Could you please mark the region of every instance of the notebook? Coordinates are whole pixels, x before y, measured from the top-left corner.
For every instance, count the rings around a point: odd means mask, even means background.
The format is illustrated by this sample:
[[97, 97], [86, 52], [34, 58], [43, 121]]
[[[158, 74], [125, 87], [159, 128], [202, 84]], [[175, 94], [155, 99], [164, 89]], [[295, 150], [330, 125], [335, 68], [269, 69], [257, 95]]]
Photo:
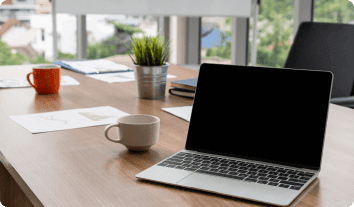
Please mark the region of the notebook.
[[63, 68], [67, 69], [83, 74], [87, 75], [90, 74], [101, 74], [110, 73], [125, 72], [134, 71], [125, 65], [119, 64], [109, 60], [101, 59], [97, 59], [99, 60], [82, 60], [64, 61], [52, 62], [59, 65]]
[[186, 98], [190, 98], [192, 99], [194, 98], [197, 81], [197, 78], [191, 78], [193, 79], [188, 79], [173, 81], [171, 81], [171, 86], [174, 88], [169, 89], [169, 92], [170, 94]]
[[[210, 64], [203, 63], [200, 69], [185, 148], [136, 175], [140, 179], [154, 181], [189, 188], [280, 206], [288, 206], [320, 174], [322, 156], [333, 77], [332, 72], [310, 70]], [[210, 91], [215, 90], [214, 85], [222, 86], [219, 97], [210, 97]], [[219, 74], [215, 74], [215, 69], [225, 71]]]

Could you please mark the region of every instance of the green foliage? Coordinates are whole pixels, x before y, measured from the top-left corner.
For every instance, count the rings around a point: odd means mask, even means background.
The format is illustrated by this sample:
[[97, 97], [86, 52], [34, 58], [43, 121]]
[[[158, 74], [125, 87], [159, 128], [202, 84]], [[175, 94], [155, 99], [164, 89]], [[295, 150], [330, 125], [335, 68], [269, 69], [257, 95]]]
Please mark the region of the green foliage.
[[58, 58], [61, 59], [77, 59], [77, 58], [76, 54], [64, 53], [59, 50], [58, 53]]
[[154, 37], [148, 36], [150, 37], [144, 36], [141, 38], [132, 37], [131, 40], [132, 45], [132, 49], [127, 45], [124, 43], [125, 45], [130, 51], [133, 50], [135, 57], [136, 61], [129, 55], [135, 64], [139, 65], [152, 66], [164, 65], [166, 64], [166, 60], [168, 59], [170, 55], [169, 50], [170, 41], [168, 41], [165, 45], [165, 40], [163, 36], [161, 37], [158, 36]]
[[26, 60], [24, 56], [20, 53], [12, 54], [11, 49], [11, 47], [9, 46], [4, 42], [0, 40], [0, 65], [21, 65]]
[[115, 45], [111, 45], [113, 44], [106, 45], [106, 44], [102, 42], [98, 42], [100, 43], [88, 44], [87, 49], [87, 58], [90, 59], [99, 59], [109, 57], [115, 55], [114, 52], [114, 50], [118, 47]]
[[34, 58], [28, 58], [28, 62], [31, 64], [40, 64], [51, 63], [50, 61], [46, 60], [43, 56], [39, 55], [38, 55]]
[[123, 31], [131, 34], [138, 33], [144, 33], [144, 31], [139, 28], [123, 24], [115, 22], [113, 22], [113, 25], [116, 26], [114, 27], [118, 29], [118, 31]]
[[[259, 10], [258, 23], [259, 28], [258, 31], [258, 36], [259, 42], [257, 45], [257, 65], [276, 67], [283, 67], [287, 58], [288, 53], [291, 47], [290, 37], [293, 34], [294, 12], [293, 0], [262, 0]], [[314, 17], [314, 22], [348, 23], [347, 22], [354, 19], [354, 6], [349, 0], [315, 0]], [[206, 57], [216, 56], [229, 59], [230, 59], [230, 45], [227, 41], [227, 46], [221, 46], [221, 43], [213, 48], [207, 50]], [[232, 20], [231, 16], [224, 19], [226, 25], [231, 25]], [[226, 35], [231, 37], [231, 31], [227, 31]], [[225, 33], [221, 33], [221, 38], [224, 38]], [[249, 28], [253, 28], [252, 23]], [[251, 45], [249, 48], [249, 53], [251, 50]]]
[[219, 44], [219, 45], [212, 48], [208, 48], [206, 52], [206, 57], [211, 57], [215, 56], [220, 57], [224, 59], [231, 59], [231, 43], [232, 42], [228, 41], [226, 42], [226, 46], [222, 46], [222, 44]]
[[316, 0], [315, 2], [315, 6], [314, 17], [315, 21], [320, 22], [342, 23], [346, 23], [351, 20], [354, 20], [354, 7], [352, 3], [350, 1], [346, 0]]
[[258, 31], [258, 39], [260, 40], [257, 46], [257, 65], [269, 66], [274, 67], [283, 67], [285, 63], [287, 56], [291, 46], [290, 38], [293, 32], [293, 25], [294, 21], [293, 19], [294, 13], [292, 0], [281, 1], [263, 0], [260, 8], [259, 19], [259, 25], [261, 25]]
[[30, 58], [25, 56], [19, 52], [17, 52], [14, 54], [12, 54], [11, 49], [11, 47], [9, 46], [4, 42], [0, 40], [0, 65], [15, 65], [30, 64], [34, 64], [51, 63], [48, 61], [43, 57], [39, 55], [38, 55], [34, 58]]

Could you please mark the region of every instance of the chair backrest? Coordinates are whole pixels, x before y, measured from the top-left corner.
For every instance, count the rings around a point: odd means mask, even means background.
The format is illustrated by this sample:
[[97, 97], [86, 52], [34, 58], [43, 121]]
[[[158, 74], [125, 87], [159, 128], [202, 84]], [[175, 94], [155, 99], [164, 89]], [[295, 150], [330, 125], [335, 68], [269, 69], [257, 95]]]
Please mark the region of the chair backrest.
[[346, 97], [354, 95], [353, 87], [354, 83], [354, 25], [343, 24], [308, 22], [303, 22], [299, 27], [298, 31], [294, 40], [294, 42], [289, 52], [287, 60], [284, 67], [286, 68], [303, 69], [316, 70], [331, 71], [334, 75], [331, 98]]

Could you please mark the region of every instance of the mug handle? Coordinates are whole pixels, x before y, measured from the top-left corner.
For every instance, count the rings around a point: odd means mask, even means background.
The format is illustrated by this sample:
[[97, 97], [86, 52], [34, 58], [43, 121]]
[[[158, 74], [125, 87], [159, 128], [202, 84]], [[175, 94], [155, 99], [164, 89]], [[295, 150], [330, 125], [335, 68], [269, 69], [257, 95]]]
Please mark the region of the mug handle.
[[29, 77], [32, 73], [33, 76], [33, 72], [31, 72], [27, 74], [27, 79], [29, 83], [32, 87], [36, 89], [36, 88], [31, 82], [29, 78]]
[[[105, 135], [105, 137], [109, 140], [113, 142], [120, 143], [121, 143], [120, 139], [116, 140], [113, 140], [109, 138], [108, 133], [109, 129], [113, 127], [119, 127], [119, 123], [117, 124], [111, 124], [106, 127], [104, 131]], [[119, 135], [118, 136], [119, 138]]]

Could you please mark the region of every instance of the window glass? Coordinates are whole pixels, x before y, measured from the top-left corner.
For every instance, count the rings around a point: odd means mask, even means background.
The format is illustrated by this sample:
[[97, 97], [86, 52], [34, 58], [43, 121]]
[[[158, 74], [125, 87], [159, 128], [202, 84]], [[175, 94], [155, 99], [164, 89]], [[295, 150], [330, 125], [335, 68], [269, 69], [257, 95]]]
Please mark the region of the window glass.
[[[51, 3], [47, 0], [35, 1], [37, 0], [15, 0], [3, 2], [6, 9], [0, 9], [0, 28], [1, 32], [0, 37], [0, 65], [12, 65], [31, 64], [50, 63], [52, 58], [52, 47], [53, 43], [52, 38], [50, 38], [52, 28], [51, 15]], [[41, 42], [43, 34], [46, 40]], [[45, 29], [46, 33], [42, 34], [42, 29]]]
[[353, 3], [347, 0], [315, 0], [314, 17], [314, 21], [317, 22], [343, 23], [354, 24], [354, 8]]
[[[293, 4], [293, 0], [262, 0], [259, 9], [258, 21], [257, 26], [258, 30], [257, 37], [257, 53], [256, 64], [260, 66], [283, 67], [284, 65], [293, 40], [294, 8]], [[250, 27], [250, 38], [252, 38], [252, 31], [253, 25], [251, 22]], [[250, 39], [249, 51], [251, 54], [252, 42]]]
[[128, 55], [129, 50], [124, 44], [125, 42], [131, 49], [131, 37], [133, 36], [140, 37], [144, 34], [148, 36], [156, 36], [158, 31], [157, 26], [157, 18], [153, 16], [140, 16], [118, 15], [93, 15], [88, 14], [87, 17], [87, 38], [88, 42], [87, 47], [87, 59], [99, 59], [119, 55], [120, 61], [132, 61]]
[[231, 30], [232, 30], [231, 26], [232, 18], [230, 17], [202, 17], [201, 52], [201, 63], [206, 63], [227, 64], [231, 64]]

